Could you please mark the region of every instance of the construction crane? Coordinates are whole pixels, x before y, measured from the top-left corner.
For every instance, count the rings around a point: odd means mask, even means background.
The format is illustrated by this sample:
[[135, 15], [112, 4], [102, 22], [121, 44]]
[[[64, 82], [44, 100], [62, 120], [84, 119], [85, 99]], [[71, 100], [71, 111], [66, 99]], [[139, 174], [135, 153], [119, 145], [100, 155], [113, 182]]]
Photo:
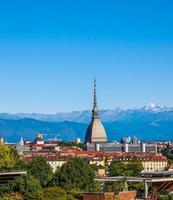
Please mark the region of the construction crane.
[[55, 134], [51, 133], [49, 134], [48, 132], [47, 134], [43, 134], [43, 135], [48, 136], [60, 136], [60, 134], [56, 134], [55, 132]]
[[[52, 139], [57, 140], [57, 137], [60, 137], [60, 134], [52, 133], [49, 134], [48, 132], [47, 134], [43, 134], [44, 136], [49, 137], [50, 136], [51, 137], [55, 137]], [[51, 138], [48, 139], [51, 140]]]

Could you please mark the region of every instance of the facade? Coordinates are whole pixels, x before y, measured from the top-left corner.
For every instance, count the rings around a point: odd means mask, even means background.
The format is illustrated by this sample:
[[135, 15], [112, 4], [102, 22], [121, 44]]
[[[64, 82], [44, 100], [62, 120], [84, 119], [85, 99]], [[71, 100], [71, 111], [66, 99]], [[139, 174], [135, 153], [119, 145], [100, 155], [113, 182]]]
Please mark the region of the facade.
[[96, 79], [94, 82], [94, 104], [92, 112], [92, 119], [88, 127], [85, 138], [85, 142], [86, 144], [90, 144], [95, 143], [93, 144], [106, 143], [107, 141], [107, 139], [106, 132], [99, 118], [98, 108], [97, 104], [96, 89]]
[[152, 159], [148, 159], [147, 161], [147, 159], [142, 161], [143, 168], [144, 168], [143, 172], [150, 172], [163, 171], [167, 168], [168, 164], [167, 159], [162, 157], [153, 157]]
[[61, 168], [62, 166], [63, 165], [68, 162], [71, 158], [69, 157], [58, 157], [60, 158], [56, 157], [49, 157], [51, 158], [47, 158], [47, 163], [50, 164], [51, 167], [54, 174], [56, 172], [57, 168]]
[[157, 153], [157, 143], [149, 144], [145, 143], [142, 143], [138, 144], [125, 144], [124, 147], [124, 152], [128, 153], [129, 152], [136, 152], [151, 153]]
[[100, 144], [90, 143], [86, 145], [88, 151], [89, 150], [93, 150], [100, 151], [104, 153], [118, 152], [133, 153], [141, 153], [139, 152], [148, 153], [157, 153], [157, 143], [149, 144], [145, 143], [135, 144], [129, 144], [111, 143], [106, 143]]
[[113, 156], [107, 156], [107, 164], [110, 165], [112, 161], [120, 161], [126, 163], [133, 161], [140, 161], [143, 167], [143, 172], [150, 172], [163, 171], [167, 168], [168, 164], [167, 158], [159, 154], [151, 153], [125, 153], [123, 154], [117, 154]]
[[144, 150], [142, 145], [140, 144], [125, 144], [124, 147], [124, 151], [127, 152], [143, 152], [143, 150]]
[[153, 152], [158, 153], [157, 148], [157, 143], [153, 144], [146, 144], [145, 147], [145, 152]]
[[102, 149], [103, 153], [114, 152], [122, 152], [123, 150], [123, 146], [121, 144], [117, 143], [108, 143], [104, 145], [103, 144]]

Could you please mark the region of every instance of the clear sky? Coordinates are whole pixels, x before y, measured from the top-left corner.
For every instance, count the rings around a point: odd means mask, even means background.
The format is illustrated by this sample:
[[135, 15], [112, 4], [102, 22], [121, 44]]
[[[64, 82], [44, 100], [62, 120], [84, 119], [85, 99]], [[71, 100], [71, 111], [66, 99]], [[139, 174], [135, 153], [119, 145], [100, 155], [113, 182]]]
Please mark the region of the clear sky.
[[173, 0], [88, 0], [85, 1], [79, 0], [5, 0], [0, 2], [0, 112], [30, 112], [53, 113], [65, 111], [82, 110], [91, 108], [92, 102], [92, 88], [94, 76], [97, 78], [99, 107], [103, 109], [120, 107], [125, 108], [139, 107], [151, 102], [169, 106], [173, 106]]

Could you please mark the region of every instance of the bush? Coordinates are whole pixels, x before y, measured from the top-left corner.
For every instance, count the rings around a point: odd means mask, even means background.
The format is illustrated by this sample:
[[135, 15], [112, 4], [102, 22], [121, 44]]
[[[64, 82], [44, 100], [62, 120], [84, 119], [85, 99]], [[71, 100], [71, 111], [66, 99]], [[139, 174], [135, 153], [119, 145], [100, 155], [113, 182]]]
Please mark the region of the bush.
[[16, 193], [12, 193], [10, 194], [6, 194], [0, 197], [0, 200], [23, 200], [22, 196], [20, 195], [22, 194]]
[[51, 187], [49, 188], [45, 188], [43, 191], [44, 200], [68, 200], [68, 196], [65, 191], [65, 190], [59, 187]]

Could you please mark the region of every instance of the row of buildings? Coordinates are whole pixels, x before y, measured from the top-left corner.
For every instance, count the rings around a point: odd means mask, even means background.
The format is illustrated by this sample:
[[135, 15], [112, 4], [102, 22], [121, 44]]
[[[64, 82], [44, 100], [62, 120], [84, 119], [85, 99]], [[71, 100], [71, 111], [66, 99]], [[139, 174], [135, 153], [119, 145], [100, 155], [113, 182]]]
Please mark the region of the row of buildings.
[[53, 171], [55, 172], [58, 166], [59, 167], [60, 167], [74, 157], [79, 157], [91, 164], [93, 164], [99, 167], [104, 167], [104, 168], [110, 165], [112, 161], [120, 161], [126, 163], [133, 161], [140, 161], [142, 164], [143, 168], [143, 172], [147, 172], [162, 171], [167, 169], [168, 165], [168, 163], [167, 158], [160, 154], [151, 153], [135, 152], [130, 153], [126, 152], [115, 152], [105, 153], [101, 151], [89, 150], [83, 150], [79, 148], [75, 147], [60, 147], [56, 149], [52, 150], [46, 148], [48, 144], [43, 144], [45, 145], [40, 145], [38, 146], [43, 148], [41, 149], [25, 151], [21, 152], [21, 157], [26, 161], [32, 160], [34, 157], [41, 156], [45, 157], [47, 161], [51, 166]]

